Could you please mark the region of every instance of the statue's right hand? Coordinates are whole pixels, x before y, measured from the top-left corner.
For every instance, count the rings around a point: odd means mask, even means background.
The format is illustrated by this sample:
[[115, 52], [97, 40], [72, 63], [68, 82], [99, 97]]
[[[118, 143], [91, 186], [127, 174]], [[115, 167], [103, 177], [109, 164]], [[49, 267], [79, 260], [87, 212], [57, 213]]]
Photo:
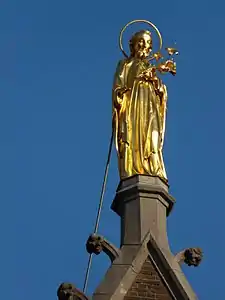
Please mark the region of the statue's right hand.
[[122, 99], [124, 94], [131, 89], [127, 88], [128, 87], [122, 87], [116, 91], [118, 92], [117, 93], [118, 97]]
[[116, 96], [114, 99], [114, 104], [116, 108], [121, 109], [122, 106], [124, 101], [124, 94], [131, 89], [127, 88], [128, 87], [120, 87], [115, 90]]

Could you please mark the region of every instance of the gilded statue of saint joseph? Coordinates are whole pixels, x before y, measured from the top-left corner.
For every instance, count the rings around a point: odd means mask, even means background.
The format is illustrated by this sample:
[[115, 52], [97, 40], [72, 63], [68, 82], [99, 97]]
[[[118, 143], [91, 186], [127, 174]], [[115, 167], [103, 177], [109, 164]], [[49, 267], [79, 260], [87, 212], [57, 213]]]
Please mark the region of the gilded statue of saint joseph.
[[175, 65], [172, 60], [168, 60], [157, 67], [149, 62], [148, 58], [152, 50], [152, 39], [150, 31], [142, 30], [133, 35], [130, 41], [130, 56], [119, 62], [117, 68], [114, 79], [113, 90], [113, 122], [115, 142], [118, 155], [118, 161], [120, 177], [122, 179], [126, 178], [135, 174], [145, 174], [159, 177], [167, 181], [167, 177], [163, 160], [162, 150], [164, 139], [167, 99], [167, 90], [161, 79], [157, 76], [156, 71], [163, 73], [170, 72], [175, 74]]

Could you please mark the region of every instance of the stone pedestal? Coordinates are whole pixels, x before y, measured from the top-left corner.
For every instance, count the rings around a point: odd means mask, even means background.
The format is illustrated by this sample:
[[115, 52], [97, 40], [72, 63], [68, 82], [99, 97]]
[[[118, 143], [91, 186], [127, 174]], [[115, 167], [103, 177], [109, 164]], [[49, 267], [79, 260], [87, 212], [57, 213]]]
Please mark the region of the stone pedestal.
[[158, 177], [147, 176], [143, 175], [135, 175], [120, 182], [111, 209], [121, 217], [121, 246], [119, 250], [115, 252], [114, 258], [110, 267], [106, 273], [103, 280], [95, 291], [92, 298], [94, 300], [142, 300], [146, 299], [151, 300], [157, 299], [168, 300], [196, 300], [197, 298], [186, 279], [177, 260], [171, 252], [169, 247], [166, 226], [167, 217], [170, 213], [175, 201], [168, 193], [168, 185]]
[[154, 177], [142, 175], [136, 175], [121, 181], [118, 187], [115, 198], [112, 204], [112, 209], [121, 217], [121, 245], [132, 244], [141, 244], [149, 230], [153, 236], [161, 245], [168, 246], [166, 226], [166, 219], [170, 212], [175, 201], [172, 196], [169, 195], [168, 190], [168, 185], [158, 177]]

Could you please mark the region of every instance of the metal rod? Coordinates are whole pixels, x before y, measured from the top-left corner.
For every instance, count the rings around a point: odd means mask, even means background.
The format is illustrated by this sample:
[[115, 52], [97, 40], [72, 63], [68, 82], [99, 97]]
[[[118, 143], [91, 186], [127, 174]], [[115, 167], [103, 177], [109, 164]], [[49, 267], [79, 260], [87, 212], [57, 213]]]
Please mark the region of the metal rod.
[[[98, 230], [101, 213], [102, 209], [105, 191], [108, 174], [110, 161], [111, 154], [113, 141], [113, 131], [111, 137], [110, 141], [108, 155], [105, 170], [103, 182], [102, 186], [100, 199], [98, 209], [95, 226], [94, 229], [94, 234], [96, 234]], [[90, 254], [86, 271], [83, 289], [84, 294], [86, 291], [89, 277], [90, 269], [91, 267], [93, 254]]]
[[90, 270], [92, 262], [93, 253], [92, 252], [89, 256], [87, 267], [85, 277], [83, 289], [83, 292], [85, 295], [86, 291], [88, 282]]

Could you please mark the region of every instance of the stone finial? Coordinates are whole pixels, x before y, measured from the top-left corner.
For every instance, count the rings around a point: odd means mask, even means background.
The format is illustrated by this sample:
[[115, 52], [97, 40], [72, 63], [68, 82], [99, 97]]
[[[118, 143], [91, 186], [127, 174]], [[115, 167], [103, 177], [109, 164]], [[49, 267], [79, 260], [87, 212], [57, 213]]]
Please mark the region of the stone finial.
[[188, 265], [189, 266], [193, 266], [197, 267], [201, 262], [203, 257], [203, 252], [200, 247], [199, 249], [198, 247], [196, 248], [188, 248], [178, 253], [175, 257], [178, 263], [184, 263]]
[[86, 243], [86, 248], [88, 253], [91, 254], [93, 253], [97, 255], [101, 253], [102, 251], [106, 253], [109, 257], [112, 263], [119, 255], [120, 251], [120, 250], [102, 236], [97, 234], [94, 234], [90, 235]]
[[57, 292], [58, 300], [88, 300], [88, 298], [72, 284], [70, 283], [62, 283], [59, 287]]

